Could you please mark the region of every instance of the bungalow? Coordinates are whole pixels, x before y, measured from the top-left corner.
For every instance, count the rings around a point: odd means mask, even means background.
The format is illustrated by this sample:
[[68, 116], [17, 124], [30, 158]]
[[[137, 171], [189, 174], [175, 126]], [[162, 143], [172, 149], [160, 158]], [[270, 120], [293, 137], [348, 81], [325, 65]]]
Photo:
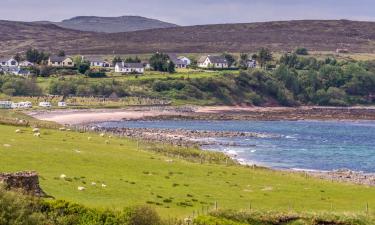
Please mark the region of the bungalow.
[[186, 62], [184, 63], [188, 66], [191, 65], [191, 60], [188, 58], [184, 56], [180, 56], [179, 58], [178, 56], [178, 59], [184, 62]]
[[187, 63], [184, 61], [179, 59], [176, 54], [168, 54], [170, 61], [172, 61], [175, 65], [176, 68], [187, 68]]
[[20, 64], [13, 58], [0, 58], [0, 66], [3, 67], [16, 67]]
[[68, 57], [51, 56], [48, 61], [48, 66], [57, 67], [74, 67], [74, 63], [72, 58]]
[[90, 66], [93, 67], [104, 67], [106, 68], [111, 66], [111, 63], [108, 61], [104, 60], [99, 57], [90, 56], [86, 56], [85, 55], [84, 60], [88, 60], [86, 61], [90, 62]]
[[26, 60], [27, 61], [23, 61], [18, 64], [22, 67], [29, 67], [34, 65], [34, 64]]
[[119, 62], [121, 63], [116, 63], [115, 68], [115, 72], [118, 73], [134, 73], [143, 74], [144, 72], [144, 67], [142, 63], [129, 63]]
[[219, 68], [223, 69], [224, 68], [228, 68], [228, 63], [224, 56], [215, 56], [207, 55], [209, 56], [204, 56], [199, 59], [198, 62], [198, 67], [203, 68]]

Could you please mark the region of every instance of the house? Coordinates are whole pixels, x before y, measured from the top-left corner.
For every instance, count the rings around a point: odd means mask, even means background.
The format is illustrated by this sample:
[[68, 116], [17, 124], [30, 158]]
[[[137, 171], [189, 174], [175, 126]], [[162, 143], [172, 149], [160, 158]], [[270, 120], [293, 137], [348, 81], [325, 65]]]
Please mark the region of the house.
[[0, 66], [0, 72], [2, 72], [6, 74], [20, 75], [19, 74], [19, 73], [21, 70], [19, 66]]
[[19, 65], [19, 63], [13, 58], [0, 58], [0, 66], [3, 67], [18, 67]]
[[144, 67], [146, 70], [150, 70], [151, 68], [151, 63], [150, 65], [149, 61], [143, 61], [142, 63]]
[[23, 61], [19, 63], [19, 66], [24, 67], [29, 67], [34, 65], [34, 64], [28, 61]]
[[118, 73], [134, 73], [143, 74], [144, 72], [144, 67], [142, 63], [129, 63], [119, 62], [121, 63], [116, 63], [115, 68], [115, 72]]
[[108, 61], [104, 60], [99, 57], [91, 56], [85, 56], [84, 59], [85, 60], [89, 62], [90, 62], [90, 66], [93, 67], [102, 67], [107, 68], [111, 66], [111, 63]]
[[207, 55], [209, 56], [204, 56], [199, 59], [198, 62], [198, 67], [203, 68], [214, 68], [218, 69], [229, 68], [228, 63], [224, 56], [215, 56]]
[[169, 53], [171, 54], [168, 54], [170, 61], [172, 61], [175, 65], [176, 68], [187, 68], [187, 63], [184, 61], [179, 59], [176, 54], [175, 54]]
[[256, 68], [257, 64], [256, 60], [250, 59], [248, 60], [247, 61], [247, 67], [250, 68]]
[[68, 57], [52, 56], [51, 56], [48, 61], [48, 66], [57, 67], [74, 67], [74, 63], [72, 58]]
[[191, 65], [191, 60], [188, 58], [184, 56], [180, 56], [179, 58], [178, 56], [178, 59], [184, 62], [187, 66]]

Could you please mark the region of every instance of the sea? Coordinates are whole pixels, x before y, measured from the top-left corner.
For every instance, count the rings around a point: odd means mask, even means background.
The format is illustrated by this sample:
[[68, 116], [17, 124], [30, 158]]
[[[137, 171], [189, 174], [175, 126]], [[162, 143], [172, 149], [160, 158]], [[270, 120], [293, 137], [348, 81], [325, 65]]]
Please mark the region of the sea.
[[104, 127], [134, 128], [184, 129], [189, 130], [224, 131], [255, 132], [267, 134], [272, 134], [268, 137], [256, 138], [243, 137], [227, 138], [216, 138], [212, 140], [225, 144], [219, 144], [202, 146], [203, 150], [223, 152], [232, 156], [242, 163], [247, 164], [254, 164], [279, 169], [322, 171], [329, 171], [341, 169], [346, 169], [368, 173], [375, 173], [375, 121], [213, 121], [191, 120], [164, 120], [162, 121], [128, 121], [106, 122], [97, 124]]

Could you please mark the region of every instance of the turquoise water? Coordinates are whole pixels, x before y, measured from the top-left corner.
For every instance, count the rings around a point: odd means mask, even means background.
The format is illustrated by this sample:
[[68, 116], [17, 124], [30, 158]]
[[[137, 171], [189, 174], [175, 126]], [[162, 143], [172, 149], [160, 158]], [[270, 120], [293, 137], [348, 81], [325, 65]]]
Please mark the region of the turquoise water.
[[369, 121], [350, 122], [332, 121], [328, 122], [308, 121], [129, 121], [122, 121], [120, 122], [112, 122], [100, 123], [101, 126], [109, 127], [154, 128], [200, 130], [223, 131], [259, 132], [279, 135], [281, 137], [273, 138], [246, 138], [242, 137], [234, 138], [227, 138], [215, 139], [218, 141], [236, 143], [236, 146], [226, 146], [220, 145], [206, 146], [202, 147], [207, 150], [212, 150], [226, 152], [236, 156], [237, 159], [243, 162], [281, 169], [331, 170], [344, 168], [359, 171], [375, 173], [375, 122]]

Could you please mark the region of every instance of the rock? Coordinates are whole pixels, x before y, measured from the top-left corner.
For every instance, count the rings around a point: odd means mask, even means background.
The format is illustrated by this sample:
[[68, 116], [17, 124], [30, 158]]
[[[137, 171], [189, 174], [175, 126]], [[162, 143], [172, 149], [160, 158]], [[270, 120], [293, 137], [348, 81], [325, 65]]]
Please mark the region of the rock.
[[11, 189], [18, 189], [22, 190], [27, 194], [28, 194], [39, 197], [46, 197], [45, 193], [41, 188], [39, 184], [39, 178], [37, 173], [35, 172], [19, 172], [17, 173], [0, 173], [0, 183], [3, 183], [6, 189], [10, 190]]

